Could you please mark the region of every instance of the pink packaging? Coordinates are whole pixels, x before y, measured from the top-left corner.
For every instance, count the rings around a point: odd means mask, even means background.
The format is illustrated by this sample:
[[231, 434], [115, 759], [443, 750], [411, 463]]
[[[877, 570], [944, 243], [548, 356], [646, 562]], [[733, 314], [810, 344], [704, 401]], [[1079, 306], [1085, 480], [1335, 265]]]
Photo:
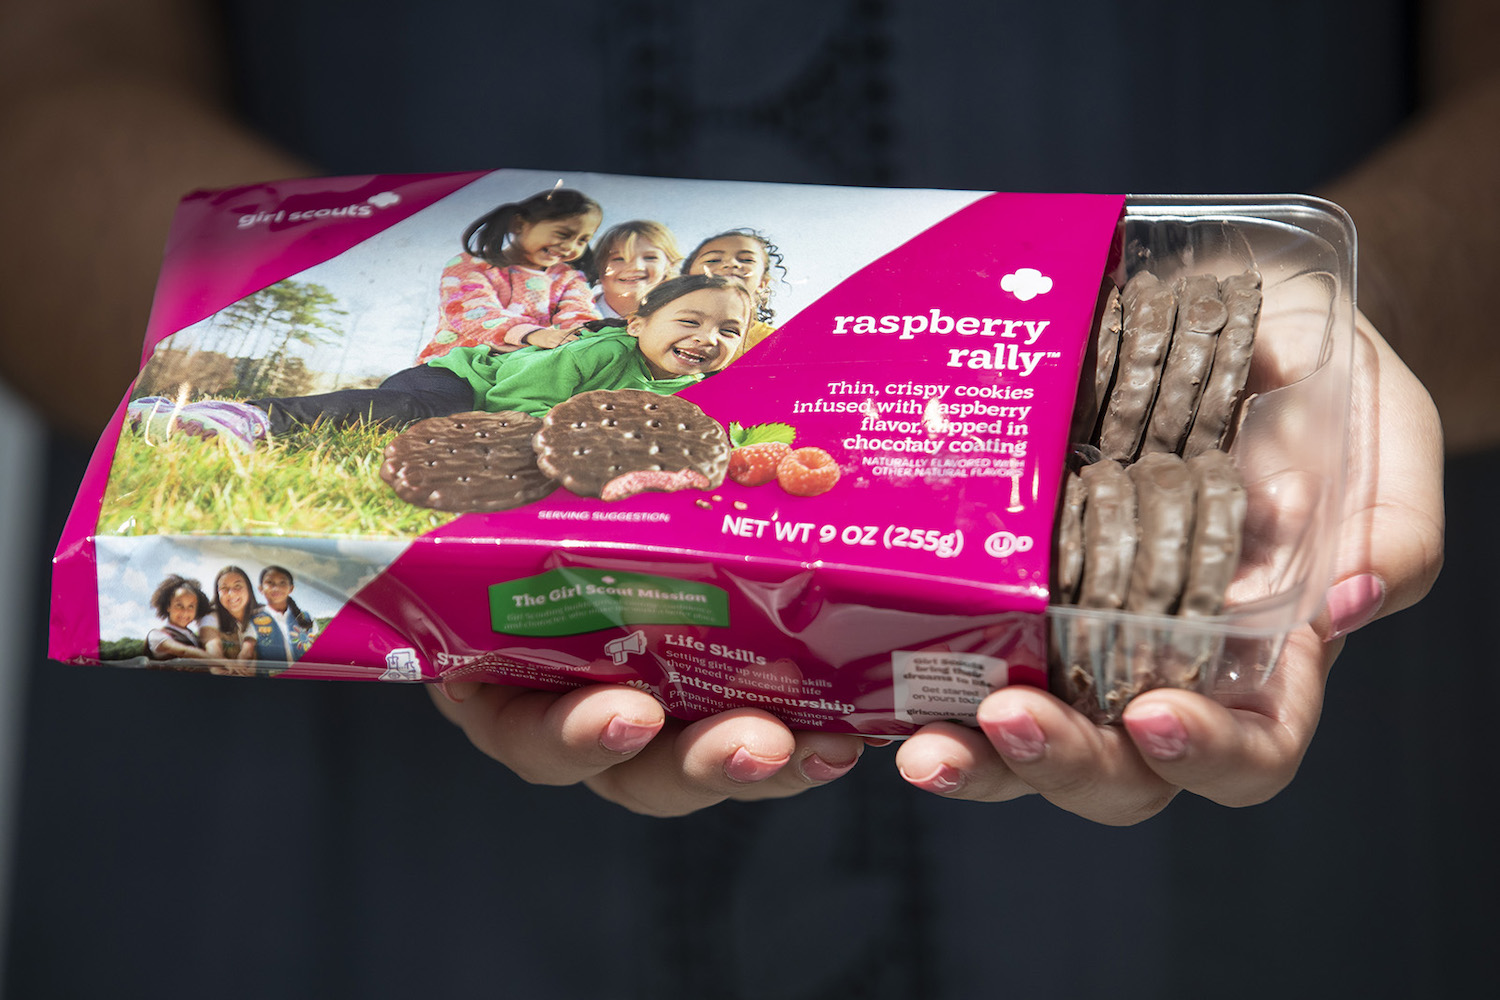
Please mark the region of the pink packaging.
[[[309, 678], [408, 681], [465, 678], [557, 689], [604, 681], [642, 686], [684, 719], [742, 706], [765, 708], [794, 727], [900, 736], [933, 719], [969, 720], [984, 694], [1008, 683], [1048, 684], [1050, 540], [1076, 390], [1103, 278], [1119, 264], [1123, 196], [985, 194], [502, 172], [299, 180], [188, 195], [173, 222], [138, 379], [102, 438], [55, 558], [51, 655], [60, 660]], [[497, 486], [500, 510], [442, 511], [401, 499], [379, 471], [397, 427], [274, 433], [246, 448], [189, 434], [194, 402], [295, 396], [371, 386], [428, 356], [481, 307], [451, 269], [466, 229], [497, 207], [556, 187], [581, 191], [598, 204], [597, 233], [631, 219], [661, 223], [687, 252], [703, 238], [746, 227], [763, 240], [774, 331], [734, 361], [675, 390], [724, 436], [703, 476], [675, 470], [616, 478], [592, 496], [565, 485], [523, 501]], [[209, 603], [224, 566], [242, 567], [254, 604], [273, 605], [258, 576], [269, 567], [287, 576], [298, 611], [271, 624], [266, 607], [245, 610], [244, 643], [266, 638], [249, 661], [150, 654], [168, 618], [152, 592], [172, 576], [198, 580]], [[732, 445], [788, 441], [822, 471], [774, 470], [747, 486]], [[585, 287], [565, 268], [521, 275], [516, 288]], [[200, 604], [186, 633], [201, 645], [219, 620]], [[632, 326], [610, 334], [646, 355], [648, 338]], [[482, 356], [509, 372], [511, 346]], [[581, 342], [552, 348], [547, 365], [581, 349]]]

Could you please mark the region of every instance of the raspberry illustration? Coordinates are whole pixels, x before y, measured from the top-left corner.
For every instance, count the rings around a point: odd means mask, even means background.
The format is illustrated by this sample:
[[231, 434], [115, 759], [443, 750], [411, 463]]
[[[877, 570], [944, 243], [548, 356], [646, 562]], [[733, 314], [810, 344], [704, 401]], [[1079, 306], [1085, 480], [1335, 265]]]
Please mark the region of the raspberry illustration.
[[805, 447], [791, 451], [781, 458], [776, 468], [776, 476], [784, 490], [792, 495], [808, 497], [825, 493], [834, 486], [840, 475], [840, 468], [828, 452], [817, 447]]
[[789, 445], [781, 442], [763, 442], [736, 448], [730, 453], [727, 477], [744, 486], [761, 486], [777, 478], [778, 464], [791, 450]]

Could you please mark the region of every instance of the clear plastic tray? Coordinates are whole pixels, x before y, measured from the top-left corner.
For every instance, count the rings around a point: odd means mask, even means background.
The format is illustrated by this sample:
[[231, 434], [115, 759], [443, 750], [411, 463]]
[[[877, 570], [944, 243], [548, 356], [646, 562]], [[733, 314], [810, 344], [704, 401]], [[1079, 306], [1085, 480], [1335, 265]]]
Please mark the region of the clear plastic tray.
[[1263, 278], [1263, 305], [1240, 424], [1229, 448], [1247, 488], [1247, 517], [1240, 563], [1221, 615], [1191, 619], [1053, 605], [1048, 613], [1055, 660], [1090, 668], [1094, 687], [1084, 709], [1104, 721], [1115, 719], [1133, 694], [1162, 684], [1213, 693], [1260, 686], [1273, 671], [1289, 632], [1317, 614], [1330, 573], [1344, 493], [1355, 310], [1355, 231], [1349, 216], [1333, 203], [1305, 196], [1153, 196], [1127, 198], [1118, 284], [1144, 268], [1166, 281], [1194, 273], [1228, 274], [1255, 267]]

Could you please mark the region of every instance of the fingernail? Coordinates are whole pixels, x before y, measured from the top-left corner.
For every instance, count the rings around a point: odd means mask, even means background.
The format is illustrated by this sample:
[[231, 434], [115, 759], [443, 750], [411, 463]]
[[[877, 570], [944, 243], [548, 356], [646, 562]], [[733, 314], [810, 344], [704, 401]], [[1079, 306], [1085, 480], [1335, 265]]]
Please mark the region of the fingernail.
[[1188, 736], [1181, 722], [1173, 712], [1163, 710], [1147, 713], [1127, 714], [1124, 723], [1131, 736], [1141, 751], [1156, 759], [1166, 761], [1179, 759], [1187, 752]]
[[744, 747], [740, 747], [726, 762], [724, 766], [725, 773], [734, 781], [742, 783], [752, 783], [762, 781], [779, 771], [789, 761], [789, 755], [774, 759], [768, 759], [756, 756]]
[[963, 784], [962, 772], [946, 764], [940, 764], [933, 772], [923, 777], [914, 777], [901, 769], [901, 776], [911, 784], [924, 790], [946, 795], [958, 790]]
[[859, 758], [840, 764], [834, 764], [827, 761], [817, 754], [813, 752], [802, 760], [800, 766], [802, 773], [809, 781], [818, 782], [825, 782], [830, 781], [846, 773], [853, 768]]
[[878, 748], [888, 746], [895, 742], [893, 739], [872, 737], [864, 737], [863, 739], [866, 745], [873, 748]]
[[656, 736], [660, 729], [660, 725], [642, 725], [617, 716], [612, 718], [600, 737], [600, 743], [608, 751], [621, 754], [636, 752], [645, 746]]
[[439, 683], [440, 693], [451, 703], [456, 705], [461, 704], [476, 693], [479, 689], [481, 683], [473, 681], [444, 681]]
[[1385, 598], [1385, 587], [1383, 581], [1373, 574], [1365, 573], [1345, 579], [1329, 590], [1327, 597], [1332, 629], [1330, 638], [1337, 638], [1359, 629], [1374, 619], [1383, 605]]
[[1017, 762], [1033, 762], [1040, 759], [1045, 753], [1047, 745], [1045, 735], [1033, 716], [1023, 711], [986, 722], [982, 728], [1002, 755]]

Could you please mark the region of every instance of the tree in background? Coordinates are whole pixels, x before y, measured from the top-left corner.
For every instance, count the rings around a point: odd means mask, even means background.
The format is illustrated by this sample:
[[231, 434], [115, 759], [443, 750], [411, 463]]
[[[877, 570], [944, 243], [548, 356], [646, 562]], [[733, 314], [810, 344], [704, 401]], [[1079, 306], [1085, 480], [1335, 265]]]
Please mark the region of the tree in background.
[[139, 380], [133, 395], [195, 396], [221, 394], [250, 398], [263, 396], [302, 394], [313, 390], [318, 377], [293, 345], [316, 347], [346, 336], [340, 318], [349, 315], [334, 294], [321, 284], [288, 280], [266, 287], [224, 308], [203, 325], [194, 342], [180, 347], [167, 342], [155, 352]]

